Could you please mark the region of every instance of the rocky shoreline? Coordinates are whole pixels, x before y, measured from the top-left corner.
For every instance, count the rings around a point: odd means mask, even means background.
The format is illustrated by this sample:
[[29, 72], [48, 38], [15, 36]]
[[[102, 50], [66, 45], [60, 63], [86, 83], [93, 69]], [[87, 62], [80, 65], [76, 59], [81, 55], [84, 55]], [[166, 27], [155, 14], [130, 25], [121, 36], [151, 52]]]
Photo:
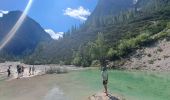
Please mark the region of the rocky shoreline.
[[[35, 68], [35, 72], [34, 75], [29, 75], [29, 67], [33, 66], [33, 65], [29, 65], [19, 62], [9, 62], [7, 61], [3, 63], [0, 63], [0, 80], [4, 79], [13, 80], [11, 79], [16, 79], [18, 75], [17, 76], [17, 71], [16, 67], [17, 65], [21, 65], [24, 66], [24, 72], [22, 77], [20, 78], [27, 78], [39, 75], [48, 74], [53, 74], [48, 71], [56, 71], [55, 73], [65, 72], [77, 70], [82, 70], [85, 68], [78, 67], [71, 65], [62, 65], [64, 66], [54, 64], [46, 65], [34, 65]], [[8, 66], [11, 66], [11, 77], [7, 78], [7, 72]]]
[[109, 94], [107, 97], [105, 93], [97, 93], [89, 97], [89, 100], [125, 100], [125, 99], [119, 96], [114, 94], [114, 95]]

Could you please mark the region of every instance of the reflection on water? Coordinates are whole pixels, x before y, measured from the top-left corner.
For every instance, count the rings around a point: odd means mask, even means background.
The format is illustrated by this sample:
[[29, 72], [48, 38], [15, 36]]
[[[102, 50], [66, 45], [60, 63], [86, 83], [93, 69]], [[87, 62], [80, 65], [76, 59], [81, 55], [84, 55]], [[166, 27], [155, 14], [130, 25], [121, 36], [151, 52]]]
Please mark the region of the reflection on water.
[[49, 91], [45, 97], [44, 100], [67, 100], [65, 96], [64, 95], [63, 91], [56, 87], [55, 87]]

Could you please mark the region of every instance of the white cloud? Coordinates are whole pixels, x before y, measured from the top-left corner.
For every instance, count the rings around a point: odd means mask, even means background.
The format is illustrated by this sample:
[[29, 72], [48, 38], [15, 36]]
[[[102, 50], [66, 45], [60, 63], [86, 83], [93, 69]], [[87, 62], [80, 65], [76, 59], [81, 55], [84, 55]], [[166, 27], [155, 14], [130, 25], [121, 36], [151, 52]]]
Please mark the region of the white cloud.
[[8, 14], [10, 12], [8, 11], [0, 10], [0, 17], [3, 17], [4, 14]]
[[3, 15], [4, 14], [0, 13], [0, 17], [3, 17]]
[[64, 32], [59, 32], [55, 33], [52, 29], [45, 29], [45, 33], [46, 32], [50, 35], [52, 39], [57, 40], [61, 37], [63, 37]]
[[64, 11], [64, 15], [66, 15], [72, 17], [76, 19], [78, 19], [82, 21], [88, 20], [87, 19], [87, 17], [92, 13], [88, 10], [90, 9], [85, 9], [84, 7], [80, 6], [80, 7], [76, 9], [70, 8], [65, 9]]
[[138, 1], [139, 0], [133, 0], [133, 2], [135, 5]]

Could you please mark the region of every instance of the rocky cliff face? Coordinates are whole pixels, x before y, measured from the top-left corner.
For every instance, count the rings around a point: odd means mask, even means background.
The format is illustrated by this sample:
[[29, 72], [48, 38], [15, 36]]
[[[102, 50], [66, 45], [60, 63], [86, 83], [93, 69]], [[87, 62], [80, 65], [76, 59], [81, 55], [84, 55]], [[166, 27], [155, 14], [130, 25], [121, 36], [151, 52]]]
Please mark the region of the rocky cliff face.
[[[163, 39], [165, 40], [161, 40], [157, 42], [153, 45], [148, 47], [142, 48], [144, 49], [137, 50], [135, 54], [131, 55], [128, 59], [128, 60], [125, 61], [125, 63], [122, 68], [129, 69], [145, 70], [160, 71], [170, 71], [170, 42], [168, 39]], [[170, 33], [170, 30], [167, 31]]]

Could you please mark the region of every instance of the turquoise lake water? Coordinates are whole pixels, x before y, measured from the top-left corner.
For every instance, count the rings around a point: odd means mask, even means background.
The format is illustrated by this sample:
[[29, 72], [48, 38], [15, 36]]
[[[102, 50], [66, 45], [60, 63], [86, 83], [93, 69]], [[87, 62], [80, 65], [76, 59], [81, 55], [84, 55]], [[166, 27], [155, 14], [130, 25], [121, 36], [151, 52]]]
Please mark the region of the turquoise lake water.
[[[109, 88], [109, 92], [114, 94], [115, 93], [121, 95], [128, 100], [170, 100], [170, 74], [168, 73], [149, 72], [133, 71], [109, 71], [109, 85], [108, 83]], [[71, 80], [74, 81], [77, 86], [81, 85], [82, 87], [86, 87], [86, 90], [84, 91], [89, 91], [95, 93], [95, 91], [102, 91], [103, 87], [102, 86], [102, 82], [100, 72], [100, 70], [86, 70], [84, 71], [74, 72], [69, 75]]]

